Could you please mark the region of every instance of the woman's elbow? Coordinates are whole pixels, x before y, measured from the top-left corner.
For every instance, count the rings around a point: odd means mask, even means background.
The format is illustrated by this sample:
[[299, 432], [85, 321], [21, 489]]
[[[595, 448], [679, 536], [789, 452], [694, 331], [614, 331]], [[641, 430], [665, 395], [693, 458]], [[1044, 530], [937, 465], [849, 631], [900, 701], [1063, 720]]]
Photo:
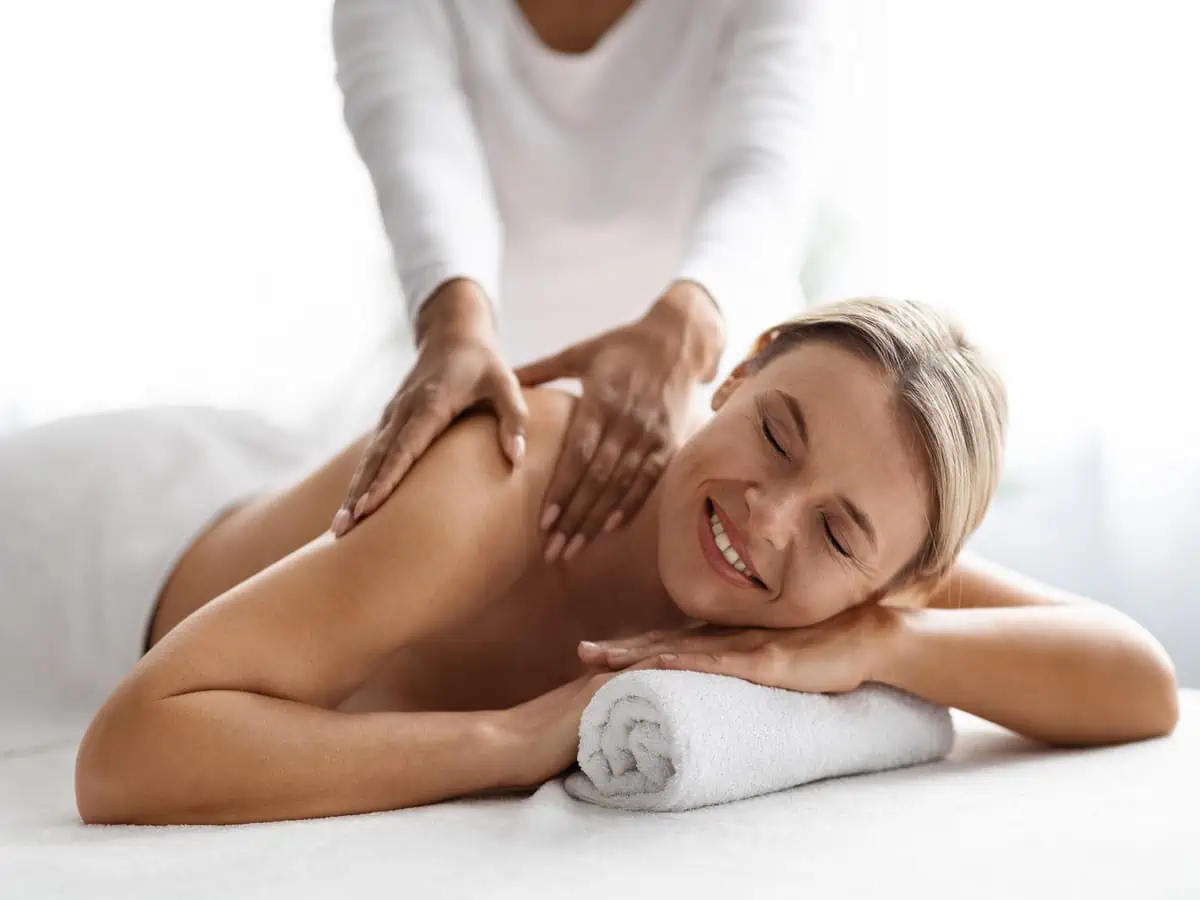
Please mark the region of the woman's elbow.
[[139, 762], [136, 739], [138, 710], [128, 706], [113, 705], [111, 700], [94, 718], [82, 740], [76, 757], [75, 774], [75, 794], [78, 813], [85, 824], [152, 824], [142, 799], [145, 793], [145, 762]]
[[1145, 710], [1147, 719], [1147, 738], [1162, 737], [1171, 734], [1175, 729], [1179, 720], [1179, 692], [1175, 669], [1172, 661], [1163, 650], [1156, 660], [1148, 680], [1149, 685], [1146, 692]]

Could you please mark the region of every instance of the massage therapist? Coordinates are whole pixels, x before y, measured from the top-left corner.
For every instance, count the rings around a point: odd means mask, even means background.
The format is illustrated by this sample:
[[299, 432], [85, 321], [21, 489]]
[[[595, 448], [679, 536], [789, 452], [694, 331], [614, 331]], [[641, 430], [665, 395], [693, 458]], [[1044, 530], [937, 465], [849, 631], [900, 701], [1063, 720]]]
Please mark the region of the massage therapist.
[[339, 537], [379, 507], [414, 462], [458, 413], [479, 404], [496, 412], [500, 445], [516, 466], [522, 459], [527, 412], [519, 387], [565, 378], [579, 379], [582, 392], [542, 507], [547, 559], [570, 558], [602, 529], [617, 529], [638, 510], [691, 421], [699, 385], [714, 382], [726, 346], [736, 358], [766, 326], [796, 313], [803, 304], [798, 281], [827, 148], [821, 116], [834, 41], [831, 0], [335, 0], [333, 33], [345, 120], [372, 181], [418, 346], [417, 360], [387, 406], [332, 526]]

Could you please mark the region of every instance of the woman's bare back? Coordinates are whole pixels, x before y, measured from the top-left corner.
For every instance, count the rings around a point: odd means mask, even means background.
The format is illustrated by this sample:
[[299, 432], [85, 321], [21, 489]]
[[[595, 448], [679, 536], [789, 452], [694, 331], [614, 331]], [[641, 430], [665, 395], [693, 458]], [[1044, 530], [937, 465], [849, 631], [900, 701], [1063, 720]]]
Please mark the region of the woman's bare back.
[[[577, 641], [632, 633], [661, 624], [655, 613], [638, 614], [635, 604], [611, 602], [619, 587], [606, 577], [614, 568], [605, 564], [602, 539], [571, 566], [531, 566], [514, 585], [482, 599], [481, 614], [449, 631], [396, 650], [338, 708], [344, 711], [396, 710], [401, 711], [496, 709], [519, 704], [585, 672], [576, 652]], [[162, 591], [148, 634], [150, 647], [199, 607], [323, 534], [339, 505], [368, 438], [353, 443], [302, 481], [280, 493], [261, 498], [228, 513], [188, 549]], [[533, 427], [562, 436], [569, 418], [574, 399], [558, 392], [544, 390], [527, 392]], [[543, 539], [531, 519], [525, 526], [530, 542]], [[447, 503], [470, 501], [454, 495], [454, 484], [446, 484]], [[540, 465], [532, 456], [525, 464]]]

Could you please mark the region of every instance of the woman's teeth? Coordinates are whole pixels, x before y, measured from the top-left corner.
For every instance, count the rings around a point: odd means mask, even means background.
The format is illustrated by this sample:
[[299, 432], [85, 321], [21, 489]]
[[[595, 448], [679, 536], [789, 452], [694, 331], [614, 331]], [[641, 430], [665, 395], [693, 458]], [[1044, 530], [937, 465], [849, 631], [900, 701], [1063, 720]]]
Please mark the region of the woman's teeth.
[[739, 572], [749, 577], [746, 564], [742, 561], [725, 532], [723, 526], [715, 512], [710, 517], [710, 525], [716, 545], [726, 560]]

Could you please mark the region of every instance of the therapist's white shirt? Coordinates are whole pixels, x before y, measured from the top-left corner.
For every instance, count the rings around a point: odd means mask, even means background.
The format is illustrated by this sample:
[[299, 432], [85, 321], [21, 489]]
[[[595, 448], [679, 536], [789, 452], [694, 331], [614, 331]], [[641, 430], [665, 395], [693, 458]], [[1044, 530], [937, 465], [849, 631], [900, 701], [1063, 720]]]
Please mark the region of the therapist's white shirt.
[[479, 282], [496, 304], [505, 354], [516, 365], [639, 316], [676, 277], [705, 285], [724, 312], [729, 338], [721, 372], [727, 372], [761, 330], [801, 309], [799, 275], [826, 156], [821, 113], [831, 57], [833, 0], [639, 0], [588, 53], [562, 54], [543, 45], [513, 0], [336, 0], [333, 25], [338, 80], [345, 98], [345, 119], [373, 182], [410, 316], [444, 280], [461, 275]]

